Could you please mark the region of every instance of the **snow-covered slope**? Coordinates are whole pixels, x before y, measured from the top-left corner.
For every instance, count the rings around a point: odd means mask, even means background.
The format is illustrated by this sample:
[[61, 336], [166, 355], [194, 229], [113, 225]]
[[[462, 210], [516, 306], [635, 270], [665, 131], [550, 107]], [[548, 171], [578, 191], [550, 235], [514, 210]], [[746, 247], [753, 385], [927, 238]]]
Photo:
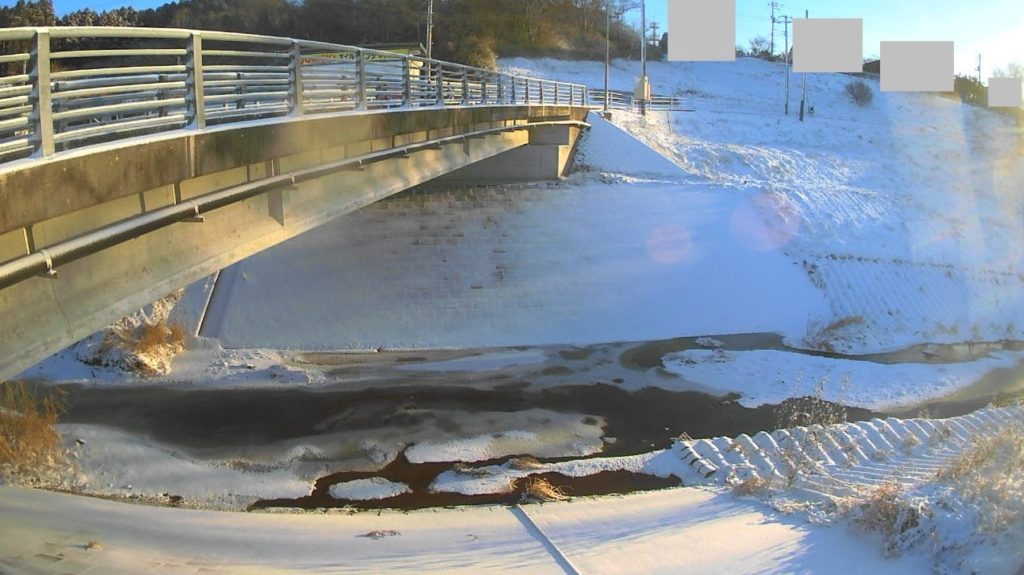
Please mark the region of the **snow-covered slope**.
[[[617, 111], [613, 120], [676, 162], [693, 182], [715, 183], [746, 197], [747, 207], [732, 218], [733, 227], [758, 219], [772, 223], [776, 233], [755, 237], [754, 248], [784, 251], [827, 296], [831, 313], [815, 320], [802, 344], [808, 347], [854, 353], [890, 349], [913, 343], [1020, 339], [1024, 330], [1024, 160], [1024, 139], [1008, 118], [931, 94], [881, 94], [876, 80], [867, 80], [874, 93], [874, 103], [862, 108], [845, 96], [844, 87], [855, 78], [845, 75], [813, 75], [808, 77], [808, 95], [815, 114], [798, 121], [802, 75], [792, 75], [790, 116], [784, 115], [784, 65], [753, 59], [741, 59], [733, 63], [651, 62], [649, 71], [655, 93], [683, 96], [694, 112], [653, 112], [646, 117]], [[501, 62], [512, 71], [603, 87], [603, 63], [512, 59]], [[627, 90], [639, 66], [634, 62], [615, 61], [611, 88]]]

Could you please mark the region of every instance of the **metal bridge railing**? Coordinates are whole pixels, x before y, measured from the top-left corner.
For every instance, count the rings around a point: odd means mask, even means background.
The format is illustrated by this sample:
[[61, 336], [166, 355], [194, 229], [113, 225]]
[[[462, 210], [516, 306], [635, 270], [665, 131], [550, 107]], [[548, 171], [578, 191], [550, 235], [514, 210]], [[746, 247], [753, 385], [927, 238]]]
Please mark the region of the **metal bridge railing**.
[[31, 155], [44, 156], [93, 143], [183, 128], [201, 129], [209, 125], [254, 120], [278, 116], [439, 106], [539, 104], [587, 105], [588, 92], [584, 86], [510, 75], [436, 60], [350, 46], [277, 37], [196, 30], [106, 27], [0, 28], [0, 162]]
[[[652, 111], [693, 111], [687, 108], [683, 99], [675, 96], [663, 96], [653, 95], [647, 102], [647, 110]], [[639, 102], [634, 97], [632, 93], [622, 91], [608, 90], [608, 109], [618, 110], [639, 111]], [[604, 109], [605, 95], [604, 89], [590, 88], [588, 92], [588, 106], [593, 109]]]

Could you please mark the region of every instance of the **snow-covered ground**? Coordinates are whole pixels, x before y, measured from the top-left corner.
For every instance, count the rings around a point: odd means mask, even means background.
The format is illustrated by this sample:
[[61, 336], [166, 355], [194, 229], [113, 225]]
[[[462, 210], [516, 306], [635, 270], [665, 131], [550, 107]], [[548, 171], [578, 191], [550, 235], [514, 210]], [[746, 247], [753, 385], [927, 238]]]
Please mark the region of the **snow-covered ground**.
[[[745, 198], [703, 185], [686, 185], [682, 170], [616, 127], [596, 119], [579, 155], [595, 171], [575, 175], [562, 182], [482, 188], [468, 187], [411, 192], [373, 205], [243, 261], [223, 273], [202, 334], [220, 339], [225, 347], [266, 347], [301, 349], [454, 348], [641, 341], [713, 333], [779, 332], [799, 340], [807, 329], [807, 311], [827, 314], [826, 300], [801, 268], [780, 252], [752, 250], [725, 225], [730, 215], [744, 208]], [[792, 300], [802, 302], [797, 314], [790, 312]], [[764, 229], [753, 221], [752, 234]]]
[[[223, 271], [208, 309], [209, 279], [185, 291], [182, 316], [194, 324], [205, 318], [204, 332], [161, 381], [201, 381], [209, 385], [305, 385], [325, 382], [318, 370], [292, 363], [286, 350], [465, 348], [653, 340], [713, 334], [776, 332], [791, 346], [856, 355], [918, 344], [1018, 340], [1024, 327], [1024, 203], [1019, 192], [1024, 178], [1021, 137], [1004, 117], [933, 95], [880, 93], [873, 79], [874, 103], [857, 107], [842, 93], [850, 75], [813, 75], [808, 93], [816, 111], [803, 122], [783, 114], [782, 65], [744, 58], [734, 63], [650, 63], [655, 92], [685, 97], [692, 112], [613, 113], [613, 122], [640, 140], [593, 115], [577, 159], [584, 170], [557, 184], [413, 192], [372, 205]], [[826, 397], [872, 407], [905, 405], [964, 389], [994, 367], [1011, 367], [1020, 356], [1005, 352], [963, 365], [878, 365], [759, 350], [724, 355], [693, 350], [664, 359], [683, 380], [665, 380], [665, 387], [738, 392], [749, 405], [809, 393], [827, 376]], [[26, 376], [80, 381], [124, 379], [120, 373], [80, 362], [97, 346], [94, 340], [27, 371]], [[509, 71], [601, 86], [604, 72], [599, 62], [511, 59], [500, 62]], [[611, 87], [628, 90], [636, 63], [615, 61]], [[521, 364], [533, 352], [509, 351], [516, 359], [496, 363]], [[792, 97], [796, 111], [800, 76], [794, 77]], [[461, 368], [457, 362], [433, 366], [458, 372]]]
[[870, 539], [850, 536], [843, 527], [814, 527], [759, 504], [724, 493], [694, 489], [672, 489], [626, 497], [592, 498], [520, 508], [488, 507], [403, 512], [306, 514], [229, 513], [133, 506], [108, 501], [0, 486], [0, 568], [18, 573], [61, 573], [91, 571], [106, 573], [250, 572], [413, 573], [680, 573], [926, 573], [930, 563], [920, 555], [888, 560]]
[[[986, 410], [952, 420], [883, 420], [694, 441], [680, 438], [671, 449], [639, 456], [518, 466], [490, 466], [469, 473], [447, 472], [436, 478], [433, 489], [475, 493], [501, 491], [514, 479], [545, 470], [580, 476], [617, 468], [685, 479], [692, 487], [619, 497], [579, 498], [552, 504], [446, 510], [301, 516], [221, 513], [124, 506], [116, 503], [0, 486], [0, 567], [44, 573], [96, 569], [165, 572], [184, 567], [229, 571], [240, 569], [327, 569], [340, 572], [388, 569], [444, 571], [600, 572], [861, 573], [985, 572], [1013, 575], [1021, 564], [1018, 499], [1013, 501], [1010, 525], [1001, 525], [991, 505], [1014, 494], [956, 494], [972, 487], [941, 471], [959, 465], [1001, 465], [998, 461], [972, 457], [981, 439], [1011, 432], [1021, 419], [1021, 407]], [[329, 492], [339, 498], [383, 499], [403, 494], [407, 486], [377, 477], [336, 484]], [[1021, 481], [1009, 478], [1002, 485], [1018, 490]], [[765, 501], [736, 496], [750, 493]], [[886, 536], [881, 546], [875, 528]]]
[[[854, 355], [929, 343], [969, 343], [1024, 339], [1024, 167], [1021, 136], [1001, 117], [932, 95], [878, 93], [871, 107], [856, 107], [841, 93], [849, 76], [815, 75], [808, 84], [815, 112], [803, 122], [783, 115], [782, 68], [756, 59], [727, 64], [651, 63], [655, 92], [686, 96], [694, 112], [613, 115], [614, 125], [595, 117], [578, 156], [583, 170], [558, 184], [406, 194], [361, 210], [225, 271], [209, 311], [210, 280], [186, 290], [171, 316], [193, 331], [203, 316], [207, 327], [165, 375], [149, 380], [177, 388], [328, 385], [334, 375], [294, 360], [294, 350], [564, 345], [764, 332], [780, 333], [791, 347]], [[491, 509], [352, 520], [204, 515], [180, 516], [181, 510], [124, 510], [113, 503], [70, 500], [0, 487], [2, 566], [18, 569], [116, 569], [151, 553], [168, 566], [191, 559], [194, 566], [344, 567], [415, 567], [439, 570], [520, 569], [533, 572], [575, 565], [588, 572], [670, 571], [799, 572], [847, 567], [849, 572], [924, 571], [930, 563], [916, 551], [901, 560], [883, 560], [863, 538], [776, 514], [765, 506], [718, 491], [681, 490], [505, 511]], [[410, 461], [482, 460], [512, 454], [586, 456], [602, 449], [601, 421], [584, 423], [574, 414], [461, 413], [457, 431], [399, 430], [371, 441], [356, 432], [297, 437], [252, 449], [184, 449], [131, 432], [94, 424], [64, 424], [61, 430], [80, 472], [70, 483], [103, 495], [236, 507], [260, 498], [308, 495], [314, 479], [330, 471], [380, 468], [404, 448]], [[792, 451], [823, 457], [784, 498], [821, 521], [818, 505], [896, 475], [941, 511], [928, 518], [938, 536], [991, 547], [988, 555], [957, 546], [941, 558], [940, 570], [1017, 570], [1019, 539], [983, 532], [959, 512], [964, 501], [933, 481], [934, 472], [1017, 411], [973, 415], [953, 423], [887, 421], [843, 426], [828, 439], [779, 450], [775, 440], [807, 436], [806, 430], [751, 437], [679, 440], [671, 448], [619, 458], [578, 459], [524, 469], [507, 464], [472, 473], [444, 472], [433, 489], [478, 494], [510, 489], [510, 480], [543, 470], [578, 476], [616, 469], [722, 484], [774, 476]], [[736, 391], [748, 406], [809, 394], [874, 409], [906, 405], [965, 389], [993, 369], [1018, 367], [1021, 352], [995, 351], [960, 362], [874, 362], [776, 350], [725, 350], [704, 339], [709, 348], [675, 351], [622, 389], [651, 384], [674, 390]], [[140, 383], [117, 366], [90, 365], [104, 340], [100, 334], [26, 372], [25, 377], [119, 386]], [[403, 364], [404, 373], [450, 374], [546, 366], [553, 355], [533, 349], [513, 349], [451, 360]], [[513, 59], [501, 62], [509, 70], [599, 86], [604, 80], [600, 63]], [[343, 499], [385, 499], [405, 491], [403, 484], [372, 477], [335, 485], [329, 493]], [[166, 538], [181, 522], [247, 531], [246, 544], [227, 545], [204, 528]], [[309, 535], [326, 526], [357, 533], [348, 546]], [[613, 88], [630, 89], [635, 63], [615, 62]], [[133, 541], [118, 532], [128, 522], [153, 524]], [[295, 545], [293, 555], [274, 546], [285, 530]], [[253, 559], [251, 542], [265, 541], [266, 552]], [[103, 552], [85, 550], [94, 532]]]
[[713, 389], [737, 392], [743, 405], [777, 404], [791, 397], [816, 396], [829, 401], [881, 411], [937, 399], [969, 386], [994, 369], [1015, 367], [1023, 356], [1018, 352], [1000, 352], [978, 360], [953, 363], [887, 363], [816, 356], [775, 350], [731, 351], [713, 349], [709, 350], [688, 350], [667, 355], [663, 359], [666, 369], [688, 380]]
[[[815, 112], [800, 123], [797, 118], [802, 76], [793, 75], [790, 116], [784, 116], [784, 65], [748, 58], [732, 63], [652, 62], [649, 71], [655, 93], [681, 95], [695, 112], [653, 112], [646, 117], [615, 111], [614, 121], [671, 159], [686, 172], [689, 181], [718, 185], [742, 199], [744, 207], [731, 215], [728, 223], [737, 234], [756, 221], [773, 223], [771, 233], [746, 233], [751, 249], [781, 251], [802, 268], [827, 299], [830, 313], [813, 318], [803, 337], [792, 344], [852, 354], [891, 349], [922, 342], [954, 342], [1020, 339], [1024, 325], [1024, 161], [1024, 142], [1012, 119], [931, 94], [880, 93], [877, 80], [866, 79], [875, 94], [872, 105], [857, 107], [842, 91], [853, 77], [834, 74], [811, 75], [807, 91]], [[512, 59], [501, 61], [505, 70], [603, 86], [602, 63]], [[629, 91], [637, 63], [615, 61], [611, 87]], [[801, 305], [800, 297], [794, 294], [792, 306]]]

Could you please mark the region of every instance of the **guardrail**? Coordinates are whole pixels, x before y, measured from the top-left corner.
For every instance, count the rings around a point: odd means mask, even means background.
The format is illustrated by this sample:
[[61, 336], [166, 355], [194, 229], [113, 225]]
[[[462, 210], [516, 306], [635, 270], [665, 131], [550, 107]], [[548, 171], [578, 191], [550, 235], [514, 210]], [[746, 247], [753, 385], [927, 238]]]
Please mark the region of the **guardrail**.
[[0, 28], [0, 162], [32, 155], [46, 157], [59, 151], [132, 136], [181, 129], [202, 129], [209, 125], [309, 114], [442, 106], [543, 104], [586, 106], [588, 94], [585, 86], [511, 75], [427, 58], [343, 45], [269, 36], [177, 29], [101, 27]]
[[[685, 106], [685, 101], [681, 98], [673, 96], [664, 96], [652, 95], [646, 104], [649, 111], [694, 111]], [[638, 111], [640, 106], [639, 101], [635, 99], [632, 93], [622, 91], [608, 90], [608, 109], [614, 109], [632, 111]], [[604, 109], [605, 95], [605, 89], [592, 88], [588, 90], [588, 106], [593, 109]]]

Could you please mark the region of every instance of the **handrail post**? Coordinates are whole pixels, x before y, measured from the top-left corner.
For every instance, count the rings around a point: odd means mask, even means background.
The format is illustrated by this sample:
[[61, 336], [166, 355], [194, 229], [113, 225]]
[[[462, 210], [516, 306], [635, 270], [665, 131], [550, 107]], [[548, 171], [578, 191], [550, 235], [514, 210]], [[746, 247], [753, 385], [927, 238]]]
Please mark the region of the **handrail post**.
[[464, 106], [469, 104], [468, 71], [464, 66], [462, 69], [462, 105]]
[[544, 80], [540, 79], [538, 80], [539, 88], [540, 100], [539, 104], [545, 104]]
[[524, 82], [524, 87], [525, 102], [528, 106], [531, 102], [530, 91], [530, 79], [525, 77]]
[[238, 82], [238, 86], [236, 89], [236, 93], [239, 97], [236, 102], [236, 109], [243, 109], [246, 103], [243, 97], [246, 93], [245, 74], [242, 72], [236, 72], [236, 79]]
[[201, 33], [193, 31], [190, 36], [186, 51], [187, 126], [194, 129], [201, 129], [206, 128], [203, 71], [202, 40]]
[[298, 41], [293, 40], [290, 51], [290, 61], [289, 65], [290, 79], [290, 114], [297, 116], [302, 116], [305, 112], [303, 98], [303, 89], [301, 59], [301, 47]]
[[412, 75], [411, 56], [403, 56], [403, 107], [412, 107]]
[[49, 30], [44, 28], [36, 31], [35, 45], [31, 51], [30, 58], [31, 71], [30, 78], [32, 86], [33, 122], [37, 144], [36, 153], [44, 157], [52, 156], [55, 152], [54, 129], [50, 75], [51, 68], [50, 53], [50, 37]]
[[358, 99], [357, 110], [367, 110], [367, 89], [366, 66], [364, 56], [362, 50], [356, 50], [357, 75], [358, 85]]
[[444, 98], [443, 73], [443, 67], [440, 62], [432, 62], [431, 64], [435, 69], [436, 104], [440, 106], [445, 106], [446, 104]]
[[500, 76], [499, 75], [497, 86], [497, 104], [505, 104], [505, 92], [504, 88], [505, 84], [505, 78]]

